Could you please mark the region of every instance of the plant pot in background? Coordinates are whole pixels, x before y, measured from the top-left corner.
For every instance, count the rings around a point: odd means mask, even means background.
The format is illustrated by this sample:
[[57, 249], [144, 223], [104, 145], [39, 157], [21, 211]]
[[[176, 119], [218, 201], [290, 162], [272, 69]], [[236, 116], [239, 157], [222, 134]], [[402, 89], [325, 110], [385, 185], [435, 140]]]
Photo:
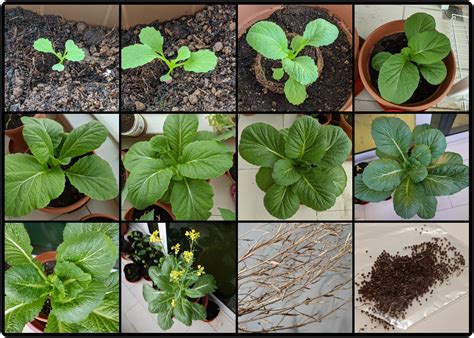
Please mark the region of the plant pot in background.
[[81, 218], [80, 220], [83, 221], [92, 221], [90, 220], [96, 221], [119, 221], [119, 219], [117, 217], [101, 213], [95, 213], [88, 215]]
[[[235, 178], [238, 177], [237, 176], [237, 153], [234, 153], [233, 156], [233, 166], [225, 174], [232, 184], [235, 184], [236, 182]], [[235, 176], [236, 177], [234, 178], [233, 176]]]
[[138, 264], [134, 263], [129, 263], [124, 266], [124, 273], [126, 280], [130, 283], [135, 283], [141, 280], [142, 276], [142, 269]]
[[50, 207], [48, 206], [44, 208], [39, 209], [39, 210], [49, 214], [53, 214], [60, 215], [68, 213], [71, 213], [81, 208], [89, 202], [91, 198], [87, 196], [85, 196], [80, 199], [72, 204], [64, 207]]
[[[171, 207], [171, 205], [158, 201], [154, 203], [154, 207], [155, 206], [159, 208], [165, 212], [174, 220], [176, 220], [176, 218], [172, 212]], [[124, 217], [125, 220], [130, 221], [136, 221], [138, 220], [134, 219], [133, 215], [136, 209], [137, 208], [131, 207], [133, 208], [128, 209]]]
[[[314, 118], [317, 119], [320, 124], [324, 126], [330, 125], [333, 119], [333, 115], [330, 113], [317, 113], [313, 114], [307, 113], [302, 113], [297, 115], [302, 116], [309, 116]], [[324, 120], [321, 120], [321, 116], [325, 117], [324, 118]], [[317, 117], [312, 115], [318, 115]]]
[[445, 79], [431, 96], [419, 102], [404, 104], [396, 104], [386, 101], [379, 94], [379, 90], [372, 85], [370, 73], [371, 56], [375, 45], [384, 38], [390, 35], [404, 32], [404, 24], [405, 20], [395, 20], [387, 23], [379, 27], [369, 35], [361, 47], [358, 59], [358, 71], [364, 87], [384, 110], [401, 111], [411, 112], [424, 111], [433, 106], [443, 99], [447, 95], [453, 84], [456, 71], [454, 56], [452, 50], [448, 56], [443, 60], [447, 69], [447, 75]]
[[[10, 153], [25, 153], [28, 148], [28, 147], [23, 137], [22, 132], [24, 126], [22, 125], [18, 127], [13, 129], [5, 129], [4, 134], [10, 138], [10, 141], [8, 147]], [[34, 116], [32, 117], [39, 118], [44, 118], [47, 116], [44, 114], [34, 114]]]
[[[354, 115], [350, 115], [352, 116], [352, 125], [348, 122], [344, 116], [346, 114], [342, 114], [341, 112], [339, 119], [339, 126], [344, 130], [346, 134], [349, 138], [352, 144], [353, 137], [352, 136], [352, 132], [353, 128], [352, 126], [354, 123]], [[351, 160], [352, 158], [352, 150], [348, 158], [348, 160]]]
[[147, 126], [145, 120], [141, 114], [122, 114], [120, 118], [120, 125], [121, 135], [124, 136], [134, 137], [138, 137], [142, 135], [146, 132]]
[[207, 314], [205, 322], [211, 322], [218, 316], [220, 312], [220, 308], [216, 303], [211, 300], [208, 300], [208, 303], [206, 307], [206, 312]]

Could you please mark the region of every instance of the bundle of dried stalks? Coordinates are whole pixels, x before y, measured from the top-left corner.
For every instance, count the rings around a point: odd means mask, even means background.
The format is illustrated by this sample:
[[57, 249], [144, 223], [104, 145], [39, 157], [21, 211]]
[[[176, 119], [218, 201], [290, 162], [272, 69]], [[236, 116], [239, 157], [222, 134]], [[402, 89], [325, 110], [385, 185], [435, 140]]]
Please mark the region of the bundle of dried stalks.
[[[351, 289], [352, 271], [351, 253], [352, 249], [351, 224], [295, 223], [273, 223], [271, 224], [253, 224], [253, 229], [244, 233], [239, 233], [238, 288], [238, 301], [239, 331], [244, 332], [275, 332], [294, 331], [305, 326], [321, 322], [352, 301], [348, 296], [340, 298], [341, 291]], [[308, 291], [314, 290], [316, 285], [322, 282], [316, 293]]]

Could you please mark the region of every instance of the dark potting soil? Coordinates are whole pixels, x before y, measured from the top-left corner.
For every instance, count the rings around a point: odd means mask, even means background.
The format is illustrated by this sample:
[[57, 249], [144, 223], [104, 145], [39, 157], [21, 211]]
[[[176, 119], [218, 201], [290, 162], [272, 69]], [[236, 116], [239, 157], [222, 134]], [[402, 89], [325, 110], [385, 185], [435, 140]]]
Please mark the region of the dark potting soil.
[[[47, 262], [43, 262], [42, 264], [44, 268], [46, 275], [51, 275], [54, 271], [56, 261], [51, 261]], [[47, 317], [49, 314], [51, 310], [51, 301], [49, 296], [45, 301], [43, 307], [40, 312], [41, 313], [45, 316]]]
[[124, 185], [125, 187], [126, 177], [126, 170], [123, 164], [123, 162], [124, 161], [120, 160], [120, 165], [119, 163], [120, 171], [120, 191], [123, 191]]
[[315, 114], [303, 114], [312, 117], [318, 120], [318, 122], [322, 125], [328, 122], [329, 120], [329, 115], [327, 114], [322, 113], [319, 113]]
[[[320, 47], [323, 57], [324, 66], [322, 72], [316, 82], [307, 87], [308, 96], [304, 102], [297, 106], [290, 104], [284, 94], [273, 93], [260, 85], [256, 80], [253, 66], [257, 53], [246, 43], [246, 33], [238, 41], [238, 77], [239, 81], [238, 94], [238, 111], [338, 111], [350, 96], [352, 91], [352, 70], [353, 58], [351, 45], [342, 29], [340, 28], [338, 38], [329, 46]], [[341, 27], [338, 22], [326, 9], [310, 7], [289, 5], [280, 10], [273, 13], [267, 20], [276, 23], [286, 32], [302, 35], [307, 23], [318, 18], [322, 18]], [[273, 63], [269, 60], [265, 60], [264, 65], [266, 71], [267, 79], [272, 79], [270, 67]], [[305, 47], [302, 56], [313, 48]]]
[[212, 71], [204, 73], [185, 72], [181, 67], [173, 71], [171, 83], [167, 84], [160, 81], [160, 76], [166, 73], [168, 69], [163, 62], [156, 60], [140, 67], [122, 71], [122, 106], [124, 110], [131, 111], [236, 111], [235, 87], [236, 81], [235, 59], [235, 44], [236, 16], [235, 5], [211, 5], [192, 16], [186, 16], [165, 22], [155, 22], [145, 25], [138, 25], [122, 31], [122, 46], [128, 46], [139, 42], [139, 33], [143, 27], [152, 26], [160, 31], [164, 39], [164, 52], [167, 57], [172, 59], [176, 57], [178, 48], [187, 45], [192, 52], [202, 49], [209, 49], [214, 51], [218, 59], [216, 68]]
[[32, 117], [36, 114], [34, 114], [15, 113], [17, 114], [6, 114], [4, 115], [5, 121], [5, 130], [18, 128], [19, 127], [23, 125], [21, 118], [22, 117], [27, 116]]
[[[401, 49], [407, 46], [408, 41], [404, 33], [397, 33], [385, 37], [381, 40], [376, 43], [372, 52], [370, 60], [379, 52], [385, 51], [393, 54], [400, 53]], [[427, 82], [420, 73], [420, 79], [419, 84], [417, 88], [411, 98], [403, 104], [416, 103], [422, 101], [431, 96], [435, 92], [439, 85], [432, 85]], [[370, 71], [370, 75], [372, 84], [374, 88], [378, 88], [378, 80], [379, 72], [369, 66]]]
[[344, 114], [344, 118], [349, 125], [350, 123], [351, 127], [353, 124], [353, 114]]
[[207, 313], [206, 320], [210, 321], [216, 318], [218, 315], [220, 311], [220, 309], [218, 305], [214, 302], [210, 300], [208, 300], [208, 304], [206, 310]]
[[121, 132], [126, 132], [133, 128], [134, 120], [134, 114], [121, 114], [120, 120]]
[[152, 210], [154, 210], [154, 220], [159, 221], [173, 221], [172, 217], [163, 209], [161, 207], [154, 205], [152, 205], [142, 210], [134, 209], [133, 214], [133, 220], [137, 220], [145, 214]]
[[[119, 50], [119, 31], [115, 28], [88, 25], [83, 22], [67, 21], [59, 16], [51, 15], [40, 15], [32, 11], [19, 8], [5, 9], [5, 111], [118, 111], [119, 95], [119, 74], [118, 70]], [[42, 37], [51, 40], [56, 51], [63, 51], [66, 40], [71, 39], [85, 52], [85, 59], [80, 62], [65, 61], [65, 69], [61, 72], [54, 71], [50, 68], [59, 60], [52, 54], [40, 53], [33, 48], [34, 41]]]

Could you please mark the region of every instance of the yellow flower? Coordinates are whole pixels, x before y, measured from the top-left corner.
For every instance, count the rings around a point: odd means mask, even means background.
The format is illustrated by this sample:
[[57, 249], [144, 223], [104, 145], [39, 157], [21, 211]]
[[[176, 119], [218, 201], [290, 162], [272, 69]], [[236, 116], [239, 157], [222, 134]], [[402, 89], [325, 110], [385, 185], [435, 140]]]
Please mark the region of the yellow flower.
[[204, 267], [200, 265], [196, 266], [198, 267], [198, 271], [197, 269], [196, 273], [199, 277], [200, 276], [205, 274], [204, 269]]
[[171, 247], [171, 250], [174, 250], [175, 254], [176, 255], [177, 255], [180, 249], [180, 245], [181, 244], [177, 243], [175, 245]]
[[150, 237], [149, 241], [153, 243], [160, 242], [161, 242], [161, 239], [160, 239], [158, 230], [155, 230]]
[[190, 230], [192, 231], [187, 231], [185, 232], [185, 236], [186, 236], [190, 239], [192, 240], [190, 241], [195, 241], [198, 237], [199, 239], [200, 233], [195, 231], [195, 229]]
[[173, 270], [170, 273], [170, 278], [171, 282], [175, 282], [179, 281], [180, 277], [184, 275], [185, 271], [186, 270], [179, 270], [181, 271]]
[[185, 260], [187, 264], [188, 263], [192, 260], [193, 256], [193, 252], [188, 251], [184, 251], [183, 254], [184, 260]]
[[174, 308], [176, 306], [176, 302], [175, 299], [172, 299], [171, 304], [172, 307]]

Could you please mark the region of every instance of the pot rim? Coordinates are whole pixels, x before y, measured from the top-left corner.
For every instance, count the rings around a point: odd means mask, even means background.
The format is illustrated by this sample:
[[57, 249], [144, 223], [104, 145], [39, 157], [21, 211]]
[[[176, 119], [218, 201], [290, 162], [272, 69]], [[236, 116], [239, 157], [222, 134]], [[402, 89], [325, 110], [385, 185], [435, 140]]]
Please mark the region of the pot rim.
[[119, 221], [119, 219], [117, 217], [110, 215], [102, 213], [92, 213], [90, 214], [85, 216], [80, 219], [82, 221], [88, 220], [88, 219], [97, 217], [106, 218], [112, 221]]
[[[165, 203], [158, 201], [152, 204], [165, 210], [173, 219], [174, 220], [176, 220], [176, 218], [172, 211], [171, 206], [170, 204]], [[133, 210], [136, 210], [136, 208], [132, 206], [127, 211], [124, 216], [124, 220], [133, 222], [137, 222], [132, 217]]]

